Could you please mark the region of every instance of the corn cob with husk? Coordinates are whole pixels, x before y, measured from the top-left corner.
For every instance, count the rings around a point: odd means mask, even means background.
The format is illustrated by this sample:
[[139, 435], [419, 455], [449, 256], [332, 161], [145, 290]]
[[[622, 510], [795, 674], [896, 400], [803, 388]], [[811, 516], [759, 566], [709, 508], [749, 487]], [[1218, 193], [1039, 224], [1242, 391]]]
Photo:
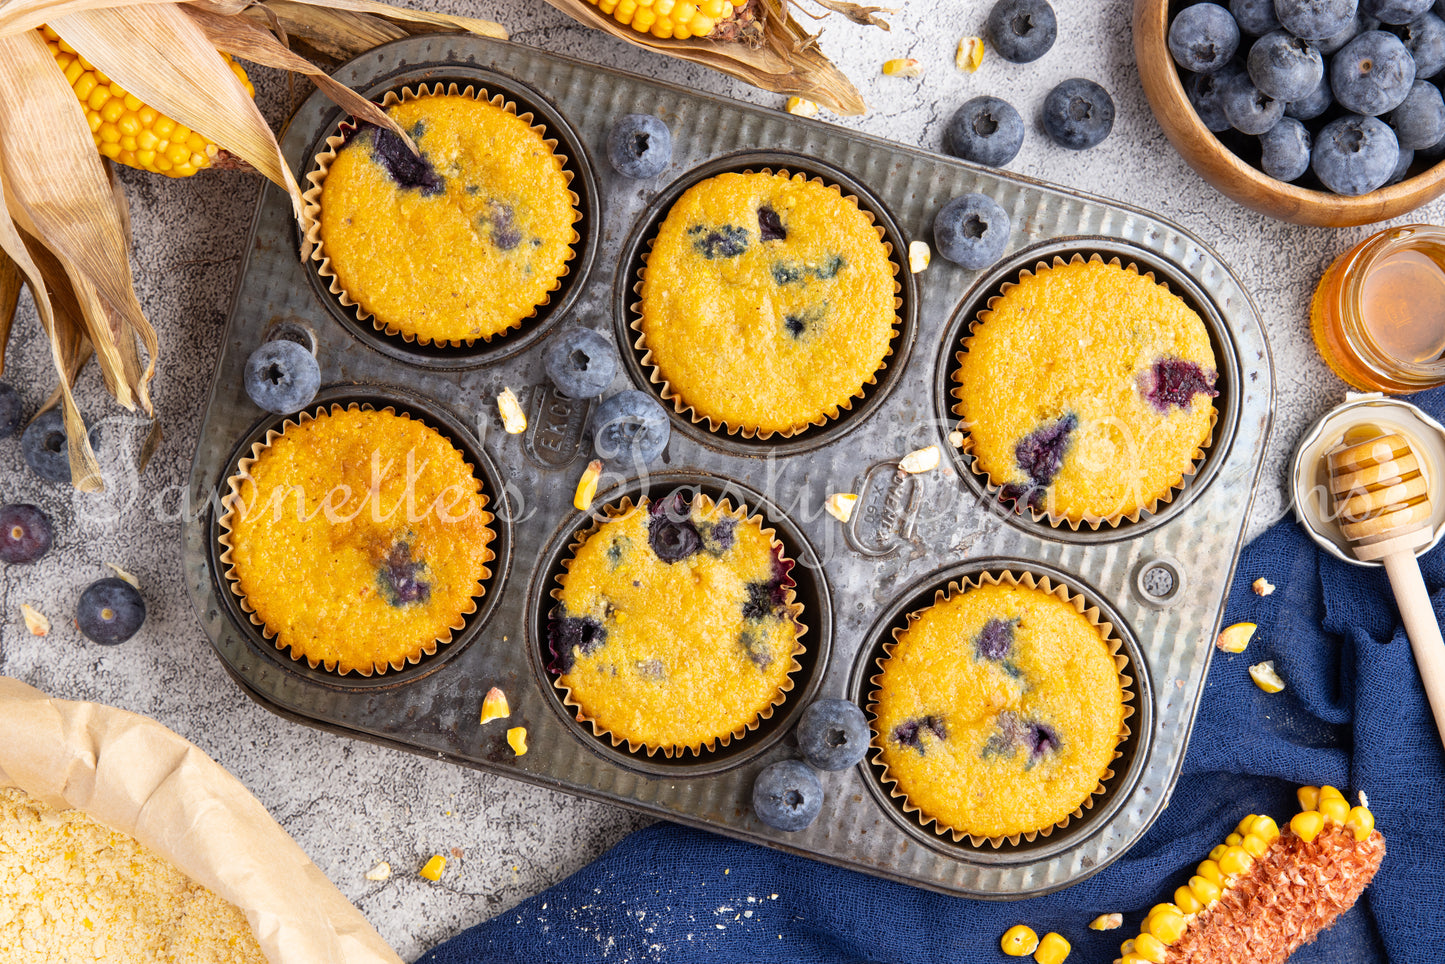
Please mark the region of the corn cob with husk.
[[1282, 830], [1270, 816], [1250, 814], [1198, 867], [1196, 875], [1174, 892], [1174, 901], [1152, 907], [1138, 935], [1124, 942], [1117, 964], [1281, 964], [1298, 948], [1311, 941], [1357, 900], [1378, 869], [1385, 853], [1385, 839], [1374, 827], [1374, 817], [1364, 804], [1351, 808], [1336, 788], [1303, 787], [1298, 791], [1302, 810]]

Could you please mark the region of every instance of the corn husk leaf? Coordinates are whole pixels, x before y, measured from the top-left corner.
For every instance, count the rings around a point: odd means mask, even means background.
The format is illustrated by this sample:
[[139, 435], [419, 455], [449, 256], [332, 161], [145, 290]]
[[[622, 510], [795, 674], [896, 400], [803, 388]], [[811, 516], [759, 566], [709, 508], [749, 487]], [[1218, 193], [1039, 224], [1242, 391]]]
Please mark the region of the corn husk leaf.
[[271, 28], [279, 28], [290, 43], [313, 57], [334, 66], [379, 45], [417, 34], [460, 30], [495, 39], [507, 39], [507, 31], [499, 24], [478, 19], [425, 13], [377, 4], [336, 4], [303, 0], [265, 0], [248, 8], [242, 16]]
[[[829, 11], [839, 13], [855, 23], [866, 26], [875, 26], [887, 31], [891, 30], [890, 24], [875, 15], [879, 13], [896, 13], [897, 9], [872, 6], [864, 6], [844, 0], [812, 0]], [[821, 19], [809, 13], [815, 19]]]
[[[54, 316], [54, 346], [60, 360], [63, 384], [73, 385], [94, 352], [87, 331], [87, 323], [68, 274], [55, 256], [36, 239], [22, 231], [22, 237], [44, 283]], [[36, 413], [42, 413], [61, 401], [61, 388], [57, 385]]]
[[0, 36], [16, 35], [39, 27], [54, 18], [96, 9], [137, 4], [173, 4], [177, 0], [3, 0], [0, 4]]
[[24, 283], [24, 277], [19, 268], [8, 254], [0, 250], [0, 375], [4, 372], [5, 355], [13, 322], [18, 305], [19, 296]]

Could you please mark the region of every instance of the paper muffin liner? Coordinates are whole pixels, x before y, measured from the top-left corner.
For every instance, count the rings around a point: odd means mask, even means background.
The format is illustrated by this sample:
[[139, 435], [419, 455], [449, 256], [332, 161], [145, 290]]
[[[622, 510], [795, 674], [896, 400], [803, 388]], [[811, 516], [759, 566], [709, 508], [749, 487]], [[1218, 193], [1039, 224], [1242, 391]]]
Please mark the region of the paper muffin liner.
[[[1010, 500], [1001, 495], [1005, 482], [996, 481], [982, 466], [976, 456], [969, 460], [971, 471], [984, 480], [987, 491], [1000, 503], [1015, 502], [1011, 511], [1020, 513], [1027, 510], [1036, 522], [1045, 522], [1054, 527], [1065, 525], [1076, 531], [1086, 523], [1092, 531], [1104, 525], [1115, 526], [1125, 521], [1136, 522], [1146, 513], [1153, 514], [1162, 505], [1170, 503], [1184, 488], [1187, 478], [1197, 473], [1213, 440], [1219, 416], [1217, 408], [1211, 404], [1209, 427], [1203, 444], [1196, 448], [1188, 463], [1165, 490], [1128, 512], [1121, 511], [1108, 516], [1098, 516], [1085, 513], [1077, 520], [1058, 513], [1027, 506], [1022, 499]], [[1152, 271], [1141, 273], [1136, 263], [1125, 264], [1116, 256], [1106, 261], [1096, 252], [1086, 259], [1076, 252], [1068, 262], [1056, 254], [1051, 263], [1039, 261], [1033, 270], [1021, 269], [1018, 280], [1003, 282], [999, 292], [988, 299], [986, 308], [980, 309], [969, 325], [969, 332], [962, 341], [962, 350], [955, 354], [955, 363], [949, 379], [955, 384], [950, 393], [956, 400], [950, 409], [954, 414], [963, 418], [962, 405], [961, 369], [978, 327], [991, 318], [992, 310], [1005, 293], [1025, 278], [1033, 277], [1037, 270], [1094, 262], [1105, 263], [1139, 275], [1168, 290], [1168, 284], [1157, 279]], [[963, 437], [960, 452], [967, 455], [974, 454], [974, 440], [968, 423], [960, 422], [957, 426]]]
[[[766, 440], [774, 436], [787, 439], [837, 418], [842, 411], [850, 410], [855, 400], [864, 397], [869, 387], [876, 385], [878, 375], [888, 367], [886, 359], [894, 353], [893, 344], [897, 339], [902, 321], [897, 313], [902, 307], [902, 285], [897, 279], [902, 270], [883, 227], [877, 224], [874, 214], [860, 205], [856, 195], [843, 193], [842, 188], [817, 176], [810, 177], [803, 173], [790, 174], [787, 169], [764, 166], [723, 173], [782, 175], [790, 179], [820, 184], [836, 193], [866, 216], [878, 234], [894, 276], [894, 319], [890, 329], [889, 344], [879, 365], [852, 394], [803, 425], [780, 430], [765, 430], [700, 413], [675, 390], [660, 370], [646, 344], [642, 324], [642, 306], [641, 295], [643, 280], [657, 232], [646, 240], [646, 251], [641, 254], [642, 263], [632, 289], [637, 299], [628, 306], [633, 316], [628, 327], [638, 334], [632, 347], [644, 353], [640, 363], [648, 373], [651, 384], [657, 385], [662, 400], [671, 404], [677, 414], [687, 416], [693, 424], [706, 424], [709, 431], [714, 432], [724, 429], [728, 435], [740, 435], [744, 438]], [[656, 224], [657, 230], [670, 212], [670, 208]]]
[[422, 644], [413, 652], [386, 663], [374, 663], [372, 667], [338, 670], [339, 661], [315, 659], [305, 652], [301, 644], [283, 642], [258, 614], [241, 587], [234, 559], [233, 527], [244, 481], [250, 477], [250, 470], [265, 450], [289, 430], [313, 420], [321, 414], [338, 414], [344, 411], [378, 411], [372, 404], [352, 402], [323, 404], [285, 419], [280, 429], [268, 429], [264, 440], [253, 443], [250, 455], [238, 460], [238, 472], [227, 479], [227, 493], [221, 502], [225, 510], [218, 520], [220, 531], [217, 538], [223, 550], [220, 559], [228, 587], [237, 598], [241, 608], [266, 639], [272, 641], [278, 650], [287, 651], [294, 662], [305, 659], [311, 669], [323, 668], [328, 672], [344, 676], [353, 672], [363, 677], [385, 674], [389, 670], [401, 670], [420, 661], [422, 657], [434, 655], [440, 646], [449, 643], [466, 624], [466, 618], [476, 611], [492, 573], [490, 564], [496, 557], [491, 545], [497, 533], [490, 527], [496, 516], [485, 508], [490, 501], [474, 466], [465, 459], [465, 452], [443, 432], [428, 422], [388, 405], [379, 411], [422, 423], [448, 441], [463, 454], [465, 465], [472, 473], [482, 500], [482, 521], [486, 535], [483, 551], [483, 566], [467, 605], [458, 612], [443, 634]]
[[797, 629], [790, 665], [772, 702], [751, 719], [735, 727], [729, 732], [692, 744], [650, 744], [613, 732], [587, 713], [561, 678], [565, 674], [555, 667], [562, 655], [553, 645], [553, 630], [568, 574], [577, 551], [607, 523], [624, 516], [635, 508], [643, 509], [652, 502], [645, 497], [637, 503], [627, 496], [615, 505], [602, 506], [600, 516], [588, 528], [577, 530], [562, 562], [563, 572], [557, 574], [550, 596], [557, 602], [548, 613], [547, 632], [548, 671], [554, 687], [563, 695], [563, 704], [573, 712], [576, 720], [591, 727], [594, 736], [609, 738], [614, 748], [625, 744], [631, 754], [643, 749], [650, 758], [660, 751], [669, 759], [682, 756], [685, 751], [696, 757], [727, 745], [756, 729], [782, 705], [795, 685], [794, 676], [802, 667], [797, 658], [807, 650], [800, 640], [808, 630], [801, 618], [804, 607], [797, 599], [795, 582], [790, 574], [796, 562], [786, 555], [784, 546], [760, 513], [751, 513], [744, 503], [733, 508], [728, 498], [716, 502], [704, 493], [696, 493], [694, 498], [703, 502], [704, 511], [715, 510], [740, 522], [757, 524], [770, 541], [773, 554], [783, 568], [784, 605]]
[[[326, 141], [327, 148], [313, 158], [314, 168], [305, 176], [311, 185], [303, 194], [304, 256], [317, 263], [317, 273], [327, 280], [330, 291], [344, 307], [354, 309], [360, 321], [370, 321], [376, 330], [422, 346], [435, 344], [457, 347], [474, 345], [479, 338], [436, 340], [402, 330], [394, 324], [380, 319], [353, 298], [337, 277], [325, 249], [320, 220], [324, 182], [339, 150], [361, 126], [354, 118], [348, 118]], [[535, 317], [551, 300], [551, 294], [557, 290], [570, 272], [570, 263], [576, 256], [576, 246], [581, 239], [575, 227], [582, 218], [579, 195], [570, 188], [575, 175], [566, 167], [570, 157], [557, 152], [558, 139], [547, 137], [546, 125], [536, 122], [532, 112], [518, 114], [517, 105], [502, 94], [490, 95], [485, 87], [470, 84], [463, 88], [453, 82], [446, 86], [421, 83], [414, 89], [409, 86], [387, 92], [378, 105], [384, 110], [396, 104], [426, 96], [463, 96], [490, 103], [526, 122], [558, 159], [566, 182], [574, 214], [566, 259], [554, 284], [530, 313], [498, 332], [478, 336], [484, 343], [505, 336]]]
[[1122, 651], [1122, 643], [1113, 633], [1113, 624], [1103, 620], [1097, 606], [1090, 606], [1085, 598], [1065, 585], [1026, 571], [1017, 574], [1006, 569], [997, 574], [984, 572], [962, 581], [951, 581], [946, 588], [937, 590], [932, 606], [937, 606], [959, 594], [985, 585], [1018, 587], [1042, 591], [1069, 604], [1095, 627], [1108, 647], [1118, 672], [1123, 709], [1119, 734], [1110, 763], [1089, 795], [1069, 814], [1049, 827], [1003, 836], [982, 836], [944, 825], [910, 801], [883, 760], [882, 736], [878, 731], [877, 723], [884, 665], [892, 656], [905, 628], [912, 626], [931, 606], [906, 614], [907, 627], [892, 629], [893, 642], [883, 643], [884, 656], [875, 660], [879, 672], [869, 678], [871, 686], [867, 706], [872, 734], [871, 762], [881, 770], [880, 778], [893, 798], [901, 801], [903, 810], [939, 836], [951, 836], [955, 844], [967, 839], [975, 848], [987, 844], [997, 850], [1005, 844], [1016, 845], [1022, 840], [1030, 842], [1068, 827], [1073, 820], [1082, 818], [1115, 775], [1112, 763], [1122, 756], [1121, 747], [1133, 733], [1127, 722], [1134, 713], [1134, 679], [1128, 674], [1129, 660]]

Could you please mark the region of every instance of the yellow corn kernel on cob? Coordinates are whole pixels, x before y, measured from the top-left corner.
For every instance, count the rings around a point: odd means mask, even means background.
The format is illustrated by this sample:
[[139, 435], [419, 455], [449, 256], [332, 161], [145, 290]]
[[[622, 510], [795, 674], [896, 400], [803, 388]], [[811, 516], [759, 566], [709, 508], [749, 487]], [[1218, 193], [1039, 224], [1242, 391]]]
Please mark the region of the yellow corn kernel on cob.
[[[176, 177], [188, 176], [211, 165], [220, 150], [215, 143], [148, 106], [116, 84], [82, 57], [47, 25], [39, 28], [51, 52], [82, 105], [98, 149], [104, 156], [131, 167]], [[222, 52], [223, 57], [249, 94], [254, 95], [254, 88], [243, 68]]]
[[736, 9], [745, 5], [748, 0], [701, 0], [695, 3], [688, 0], [589, 0], [603, 14], [640, 33], [647, 33], [659, 39], [674, 39], [705, 38], [713, 35], [719, 24], [733, 19]]
[[1374, 829], [1374, 817], [1365, 806], [1351, 808], [1335, 787], [1300, 788], [1301, 802], [1312, 806], [1293, 817], [1284, 831], [1267, 815], [1247, 815], [1223, 845], [1214, 849], [1187, 884], [1175, 891], [1173, 903], [1156, 905], [1147, 915], [1139, 935], [1124, 943], [1116, 964], [1180, 964], [1185, 961], [1207, 961], [1214, 964], [1282, 964], [1292, 953], [1327, 928], [1356, 901], [1378, 869], [1385, 852], [1385, 838]]

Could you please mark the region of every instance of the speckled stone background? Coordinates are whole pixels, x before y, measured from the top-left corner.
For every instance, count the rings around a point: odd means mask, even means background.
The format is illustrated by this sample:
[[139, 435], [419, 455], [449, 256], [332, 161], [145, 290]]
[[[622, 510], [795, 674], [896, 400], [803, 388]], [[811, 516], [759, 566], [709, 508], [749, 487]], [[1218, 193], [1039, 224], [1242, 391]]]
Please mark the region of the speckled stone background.
[[[61, 697], [100, 701], [153, 716], [198, 744], [240, 778], [405, 959], [565, 877], [645, 821], [625, 811], [323, 733], [276, 718], [243, 697], [212, 656], [182, 583], [175, 495], [183, 489], [259, 182], [243, 174], [212, 172], [178, 182], [122, 169], [133, 212], [135, 284], [142, 304], [161, 335], [161, 358], [153, 395], [166, 437], [139, 485], [115, 485], [118, 496], [76, 496], [27, 472], [16, 439], [0, 440], [0, 500], [40, 503], [59, 524], [58, 546], [36, 566], [0, 568], [0, 670]], [[1375, 229], [1331, 231], [1280, 224], [1240, 208], [1205, 184], [1172, 151], [1143, 98], [1132, 56], [1129, 0], [1056, 0], [1061, 32], [1056, 46], [1035, 65], [1011, 65], [990, 54], [976, 75], [952, 67], [958, 37], [982, 32], [988, 0], [917, 1], [900, 5], [888, 33], [828, 18], [821, 46], [858, 83], [872, 109], [865, 117], [838, 122], [899, 142], [939, 150], [948, 115], [968, 97], [990, 92], [1016, 104], [1030, 128], [1023, 148], [1009, 170], [1154, 209], [1199, 234], [1238, 272], [1259, 306], [1272, 343], [1278, 384], [1275, 429], [1251, 522], [1255, 533], [1285, 512], [1284, 465], [1294, 441], [1310, 421], [1343, 397], [1344, 387], [1314, 355], [1306, 324], [1308, 296], [1327, 261]], [[523, 43], [777, 108], [784, 98], [752, 90], [719, 74], [650, 54], [583, 28], [538, 0], [449, 1], [416, 5], [499, 20]], [[105, 563], [118, 563], [139, 577], [150, 611], [145, 629], [121, 648], [105, 649], [85, 641], [69, 622], [76, 598], [86, 584], [109, 573]], [[1110, 89], [1119, 111], [1111, 138], [1082, 155], [1052, 146], [1037, 123], [1043, 98], [1053, 85], [1070, 76], [1088, 76]], [[28, 296], [13, 333], [5, 377], [34, 408], [53, 387], [54, 373]], [[87, 417], [108, 418], [111, 471], [123, 472], [127, 446], [138, 449], [146, 427], [111, 404], [92, 365], [77, 392]], [[256, 68], [258, 99], [277, 128], [310, 88]], [[914, 56], [926, 67], [919, 80], [880, 76], [884, 58]], [[56, 627], [45, 639], [29, 636], [19, 615], [22, 602], [48, 613]], [[430, 885], [414, 873], [433, 852], [452, 857], [442, 882]], [[378, 860], [390, 861], [395, 874], [382, 884], [362, 876]], [[1445, 202], [1437, 202], [1405, 220], [1441, 221]]]

